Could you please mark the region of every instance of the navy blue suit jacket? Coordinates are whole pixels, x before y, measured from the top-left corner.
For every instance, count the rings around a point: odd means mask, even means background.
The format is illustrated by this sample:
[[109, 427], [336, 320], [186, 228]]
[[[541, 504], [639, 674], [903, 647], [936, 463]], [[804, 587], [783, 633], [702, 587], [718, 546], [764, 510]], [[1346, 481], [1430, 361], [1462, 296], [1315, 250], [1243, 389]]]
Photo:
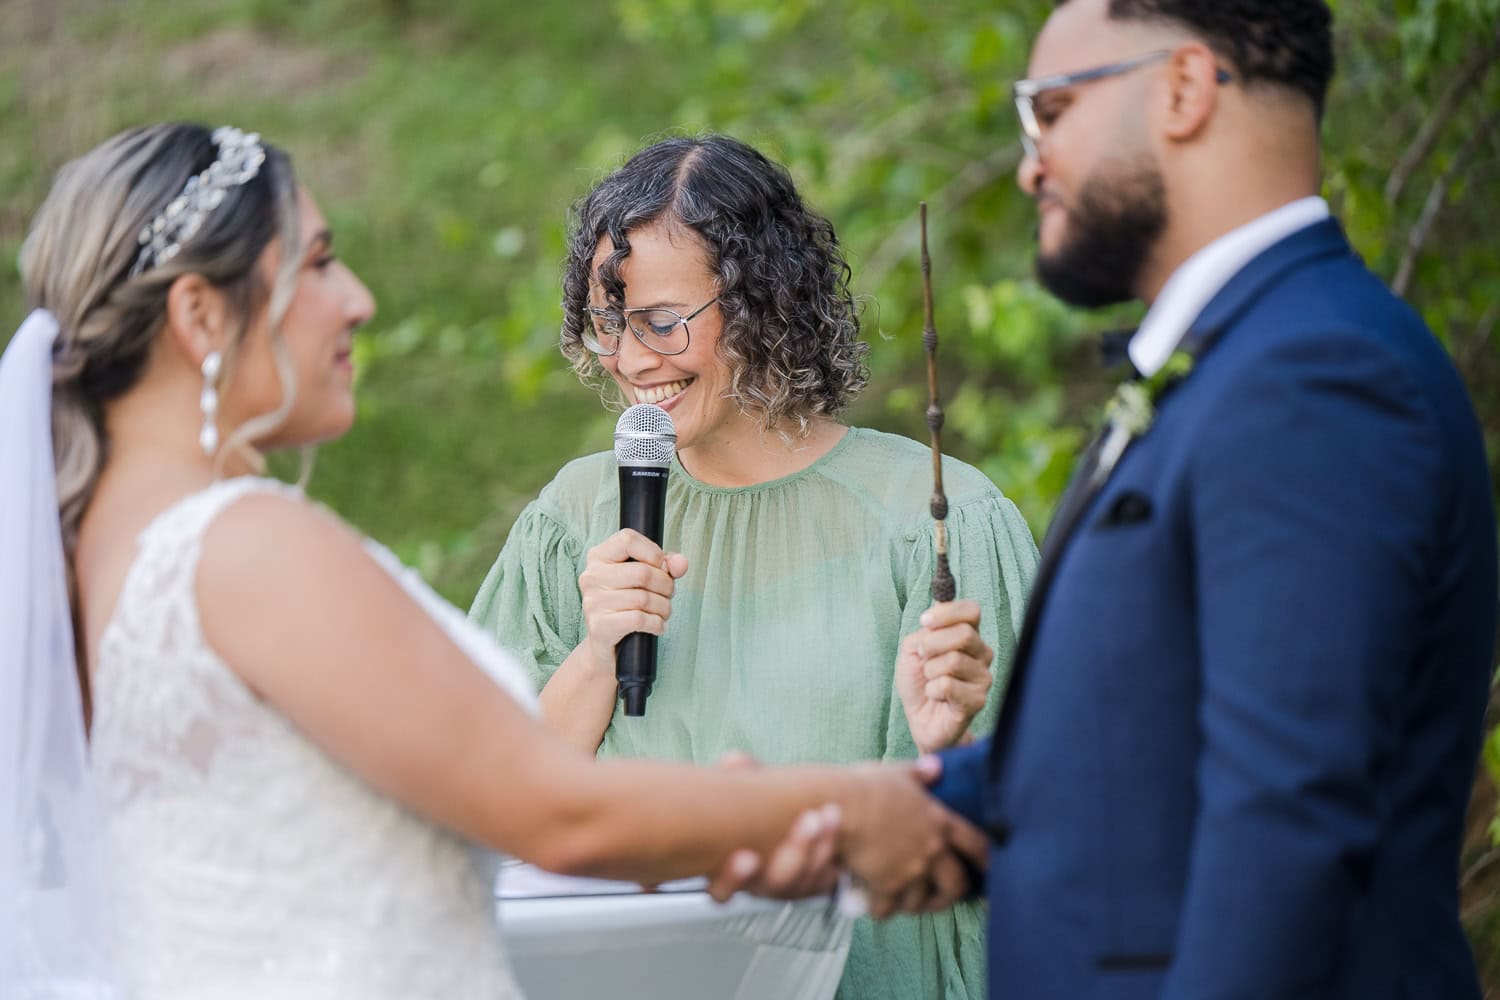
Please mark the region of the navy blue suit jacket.
[[1481, 435], [1460, 378], [1422, 321], [1361, 264], [1332, 220], [1296, 232], [1255, 258], [1206, 306], [1193, 331], [1218, 333], [1189, 376], [1166, 396], [1150, 431], [1130, 447], [1064, 538], [1049, 536], [1003, 710], [992, 739], [946, 754], [940, 797], [991, 832], [989, 975], [994, 998], [1478, 998], [1477, 976], [1457, 916], [1457, 862], [1490, 681], [1497, 608], [1495, 520]]

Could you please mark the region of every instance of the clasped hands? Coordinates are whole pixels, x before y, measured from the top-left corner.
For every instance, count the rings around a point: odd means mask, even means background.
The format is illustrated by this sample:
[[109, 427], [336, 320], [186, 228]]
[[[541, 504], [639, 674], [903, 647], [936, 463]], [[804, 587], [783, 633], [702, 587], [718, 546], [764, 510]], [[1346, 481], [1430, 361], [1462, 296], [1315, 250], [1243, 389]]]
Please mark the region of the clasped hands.
[[[841, 870], [847, 869], [860, 881], [871, 916], [883, 917], [896, 913], [935, 912], [949, 907], [972, 892], [969, 870], [985, 870], [988, 844], [985, 834], [941, 805], [925, 788], [938, 777], [942, 766], [936, 757], [924, 757], [912, 763], [869, 763], [849, 768], [848, 777], [855, 785], [847, 807], [830, 804], [804, 812], [765, 859], [746, 848], [732, 853], [711, 878], [708, 892], [721, 903], [740, 891], [773, 898], [796, 899], [831, 892]], [[758, 766], [748, 757], [737, 754], [726, 757], [720, 766], [738, 768]]]

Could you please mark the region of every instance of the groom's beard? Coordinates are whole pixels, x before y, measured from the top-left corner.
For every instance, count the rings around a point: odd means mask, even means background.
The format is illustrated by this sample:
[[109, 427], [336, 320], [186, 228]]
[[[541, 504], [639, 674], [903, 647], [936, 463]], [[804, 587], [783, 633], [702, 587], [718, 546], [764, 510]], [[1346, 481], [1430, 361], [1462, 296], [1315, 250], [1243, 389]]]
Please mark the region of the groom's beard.
[[1068, 235], [1062, 247], [1050, 254], [1037, 254], [1036, 270], [1039, 281], [1060, 300], [1073, 305], [1092, 309], [1136, 298], [1135, 285], [1150, 251], [1164, 229], [1167, 221], [1164, 182], [1150, 155], [1142, 153], [1133, 160], [1109, 160], [1082, 186], [1075, 206], [1067, 208]]

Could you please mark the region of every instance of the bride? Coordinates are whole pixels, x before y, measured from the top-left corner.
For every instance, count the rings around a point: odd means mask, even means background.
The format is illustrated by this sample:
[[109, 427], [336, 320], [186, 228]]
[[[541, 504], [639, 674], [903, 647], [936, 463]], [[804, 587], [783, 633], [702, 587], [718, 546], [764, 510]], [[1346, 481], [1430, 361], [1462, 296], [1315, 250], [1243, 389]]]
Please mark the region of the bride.
[[369, 291], [334, 255], [332, 234], [283, 153], [252, 134], [175, 123], [131, 130], [106, 142], [62, 170], [23, 247], [21, 265], [31, 313], [0, 361], [0, 781], [0, 963], [0, 997], [504, 998], [517, 995], [492, 922], [492, 898], [467, 849], [475, 842], [557, 871], [649, 882], [718, 871], [718, 886], [746, 883], [738, 847], [769, 858], [800, 815], [869, 884], [877, 911], [947, 906], [965, 889], [959, 855], [983, 863], [983, 837], [934, 803], [911, 767], [710, 770], [657, 762], [597, 762], [553, 736], [535, 720], [536, 699], [515, 664], [380, 548], [290, 487], [259, 475], [264, 449], [305, 446], [343, 434], [354, 418], [350, 340], [375, 309]]

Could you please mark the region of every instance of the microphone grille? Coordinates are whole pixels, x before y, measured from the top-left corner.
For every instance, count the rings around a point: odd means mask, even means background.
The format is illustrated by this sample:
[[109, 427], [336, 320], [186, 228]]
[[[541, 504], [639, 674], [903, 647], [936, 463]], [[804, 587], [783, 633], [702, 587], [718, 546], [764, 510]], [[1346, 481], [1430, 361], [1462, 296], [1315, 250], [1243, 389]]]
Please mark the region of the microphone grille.
[[618, 463], [624, 465], [665, 467], [669, 466], [675, 450], [676, 435], [670, 416], [661, 407], [648, 403], [640, 403], [628, 407], [618, 419], [614, 436], [614, 453]]

